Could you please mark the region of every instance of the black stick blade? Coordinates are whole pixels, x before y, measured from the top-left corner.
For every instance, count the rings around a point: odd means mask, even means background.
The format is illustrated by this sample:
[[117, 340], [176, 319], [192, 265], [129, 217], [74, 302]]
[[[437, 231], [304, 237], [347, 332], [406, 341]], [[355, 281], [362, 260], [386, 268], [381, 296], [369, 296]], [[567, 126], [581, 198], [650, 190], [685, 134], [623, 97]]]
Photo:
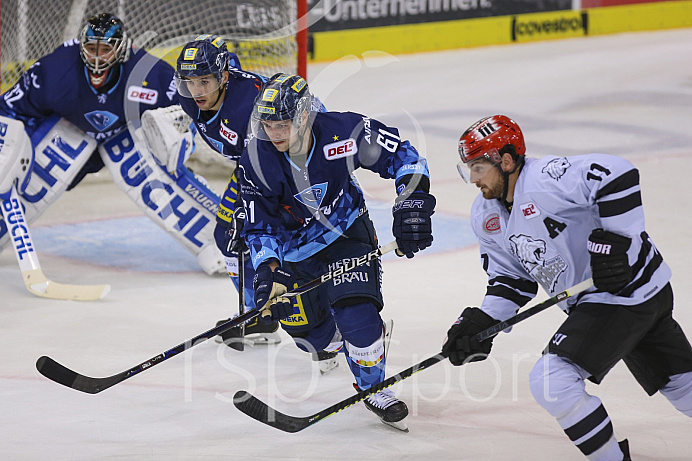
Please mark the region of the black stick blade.
[[105, 378], [93, 378], [82, 375], [71, 370], [47, 356], [42, 356], [37, 360], [36, 367], [39, 372], [47, 378], [55, 382], [76, 390], [91, 394], [95, 394], [125, 379], [121, 374]]
[[265, 424], [285, 432], [294, 433], [302, 430], [311, 425], [310, 417], [295, 417], [284, 414], [272, 408], [249, 393], [243, 390], [241, 390], [235, 393], [233, 400], [235, 406], [242, 412], [254, 419]]

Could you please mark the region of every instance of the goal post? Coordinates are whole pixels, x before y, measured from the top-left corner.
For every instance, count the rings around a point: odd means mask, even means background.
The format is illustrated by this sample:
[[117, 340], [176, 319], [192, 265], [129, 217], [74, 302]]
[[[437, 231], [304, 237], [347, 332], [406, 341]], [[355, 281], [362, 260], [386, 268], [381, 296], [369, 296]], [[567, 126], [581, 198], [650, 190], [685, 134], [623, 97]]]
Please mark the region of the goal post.
[[110, 12], [120, 18], [135, 46], [142, 47], [173, 65], [183, 45], [199, 34], [215, 34], [224, 37], [230, 49], [238, 55], [245, 69], [269, 76], [277, 72], [297, 73], [306, 78], [307, 46], [307, 0], [2, 0], [0, 7], [0, 80], [2, 93], [15, 84], [20, 75], [36, 60], [53, 51], [65, 41], [76, 38], [88, 17], [100, 12]]

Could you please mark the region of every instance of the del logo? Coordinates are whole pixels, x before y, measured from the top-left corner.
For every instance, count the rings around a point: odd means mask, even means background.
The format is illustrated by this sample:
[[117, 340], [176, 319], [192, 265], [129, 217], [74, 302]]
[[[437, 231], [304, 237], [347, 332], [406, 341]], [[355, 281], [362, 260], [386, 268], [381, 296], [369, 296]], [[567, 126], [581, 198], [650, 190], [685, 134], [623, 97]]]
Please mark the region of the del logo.
[[328, 144], [323, 147], [323, 151], [326, 159], [329, 160], [333, 160], [338, 159], [344, 157], [355, 155], [358, 151], [358, 149], [355, 140], [351, 138], [343, 140]]
[[153, 105], [157, 102], [158, 93], [155, 89], [150, 89], [137, 86], [131, 86], [128, 90], [128, 100]]
[[490, 234], [500, 232], [500, 228], [501, 230], [499, 215], [494, 213], [487, 217], [484, 221], [483, 226], [484, 231]]
[[532, 203], [528, 203], [520, 206], [521, 211], [523, 216], [527, 219], [531, 219], [540, 215], [541, 214], [539, 209]]
[[234, 131], [232, 130], [222, 123], [221, 122], [219, 132], [222, 137], [227, 140], [230, 144], [235, 145], [237, 145], [238, 141], [238, 134]]

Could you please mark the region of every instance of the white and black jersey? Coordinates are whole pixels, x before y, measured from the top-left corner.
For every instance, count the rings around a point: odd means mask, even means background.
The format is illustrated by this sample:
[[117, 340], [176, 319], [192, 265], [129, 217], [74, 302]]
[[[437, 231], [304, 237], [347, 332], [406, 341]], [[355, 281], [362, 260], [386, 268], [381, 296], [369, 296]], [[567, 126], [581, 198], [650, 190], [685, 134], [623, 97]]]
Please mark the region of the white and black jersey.
[[480, 244], [481, 258], [489, 279], [487, 293], [480, 308], [494, 318], [504, 321], [537, 294], [537, 283], [551, 296], [591, 277], [590, 258], [587, 248], [587, 239], [594, 228], [601, 228], [631, 238], [632, 243], [628, 251], [628, 258], [635, 278], [617, 295], [592, 289], [576, 299], [570, 298], [560, 305], [566, 311], [578, 301], [607, 304], [635, 305], [649, 299], [666, 285], [672, 273], [645, 231], [645, 223], [641, 197], [638, 170], [626, 159], [602, 154], [591, 154], [581, 156], [563, 157], [527, 158], [516, 184], [511, 212], [498, 200], [488, 200], [479, 195], [472, 206], [472, 226]]

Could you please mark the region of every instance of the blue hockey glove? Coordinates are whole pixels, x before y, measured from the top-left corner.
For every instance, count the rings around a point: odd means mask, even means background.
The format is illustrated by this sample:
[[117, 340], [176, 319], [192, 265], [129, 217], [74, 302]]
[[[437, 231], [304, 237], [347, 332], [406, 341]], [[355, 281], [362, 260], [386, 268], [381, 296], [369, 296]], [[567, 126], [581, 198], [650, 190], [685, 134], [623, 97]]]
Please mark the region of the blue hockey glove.
[[279, 267], [272, 271], [268, 264], [261, 264], [258, 268], [255, 275], [253, 285], [255, 292], [254, 300], [257, 307], [261, 312], [260, 320], [265, 323], [268, 323], [289, 317], [294, 313], [292, 300], [281, 296], [288, 291], [287, 287], [291, 286], [291, 274], [287, 271]]
[[594, 286], [600, 290], [615, 294], [622, 290], [633, 278], [632, 270], [629, 264], [627, 252], [631, 244], [630, 238], [598, 228], [593, 230], [588, 240], [587, 247], [591, 257], [590, 262]]
[[462, 365], [468, 362], [481, 361], [486, 359], [491, 350], [493, 338], [478, 342], [473, 336], [500, 322], [494, 319], [477, 307], [467, 307], [448, 331], [445, 343], [443, 344], [442, 353], [448, 356], [451, 363], [456, 366]]
[[415, 191], [405, 199], [397, 201], [392, 211], [394, 219], [392, 231], [397, 243], [399, 251], [404, 254], [408, 258], [412, 258], [415, 253], [428, 247], [432, 244], [433, 238], [432, 234], [431, 217], [434, 213], [434, 209], [436, 202], [435, 197], [428, 193], [421, 191]]
[[245, 212], [243, 206], [237, 206], [234, 211], [232, 220], [230, 224], [221, 224], [218, 220], [214, 229], [214, 236], [217, 247], [221, 250], [222, 254], [227, 257], [237, 257], [239, 249], [243, 244], [243, 240], [240, 236], [245, 220]]

